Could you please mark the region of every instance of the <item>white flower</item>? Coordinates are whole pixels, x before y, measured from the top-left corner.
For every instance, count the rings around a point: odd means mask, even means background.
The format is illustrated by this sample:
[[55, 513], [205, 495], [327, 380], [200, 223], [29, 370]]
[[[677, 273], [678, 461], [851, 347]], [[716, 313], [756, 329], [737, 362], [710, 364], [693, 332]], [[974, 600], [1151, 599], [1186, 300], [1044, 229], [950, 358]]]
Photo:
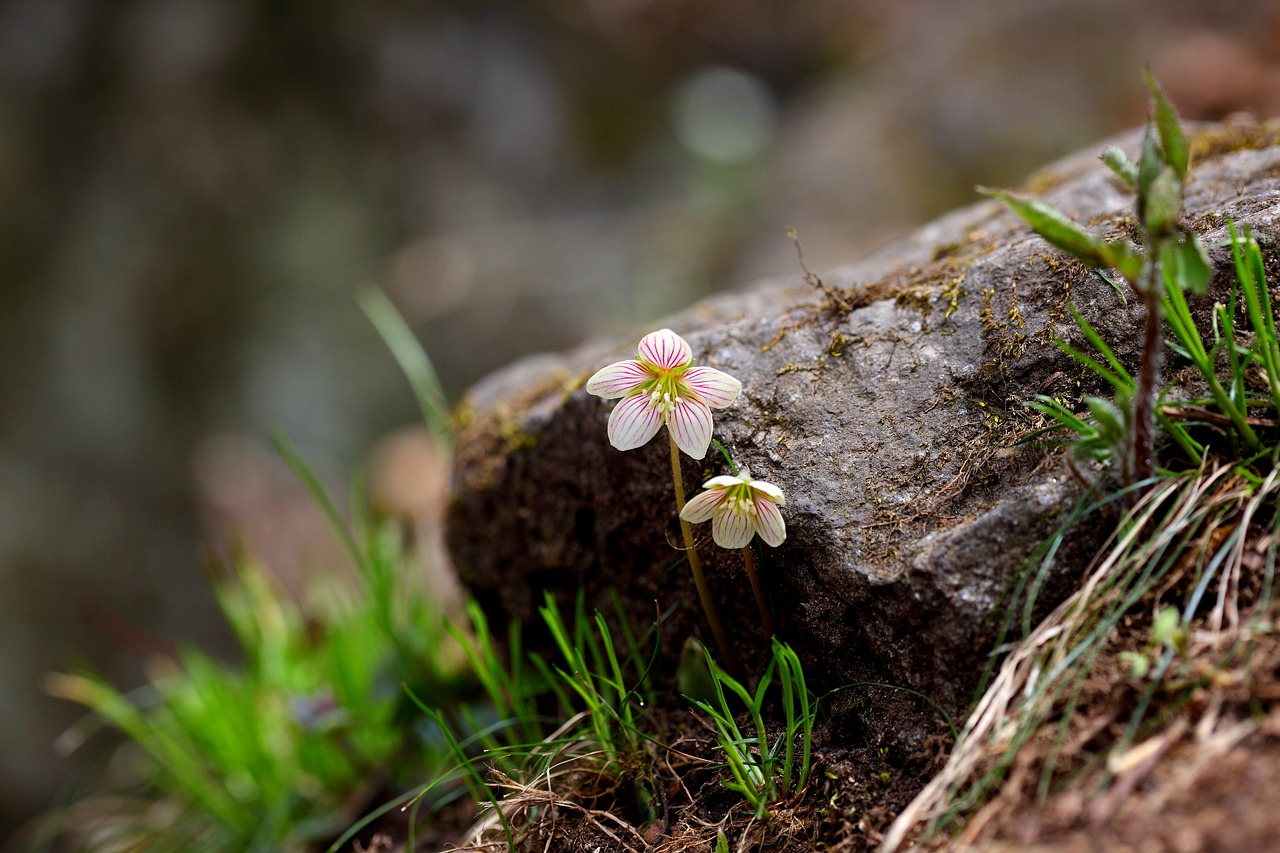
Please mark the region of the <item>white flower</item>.
[[753, 480], [745, 466], [737, 476], [724, 475], [713, 478], [704, 484], [705, 491], [688, 502], [679, 515], [691, 524], [711, 520], [713, 540], [724, 549], [737, 549], [745, 547], [757, 532], [769, 546], [778, 547], [786, 538], [785, 523], [777, 506], [785, 504], [784, 494], [780, 488], [765, 481]]
[[742, 387], [738, 380], [716, 369], [692, 366], [692, 352], [686, 341], [667, 328], [645, 336], [639, 343], [637, 358], [610, 365], [600, 370], [587, 381], [586, 391], [605, 399], [624, 398], [611, 413], [608, 424], [608, 436], [611, 444], [620, 451], [644, 446], [666, 424], [680, 450], [697, 460], [703, 458], [709, 446], [713, 429], [711, 408], [725, 408], [736, 399]]

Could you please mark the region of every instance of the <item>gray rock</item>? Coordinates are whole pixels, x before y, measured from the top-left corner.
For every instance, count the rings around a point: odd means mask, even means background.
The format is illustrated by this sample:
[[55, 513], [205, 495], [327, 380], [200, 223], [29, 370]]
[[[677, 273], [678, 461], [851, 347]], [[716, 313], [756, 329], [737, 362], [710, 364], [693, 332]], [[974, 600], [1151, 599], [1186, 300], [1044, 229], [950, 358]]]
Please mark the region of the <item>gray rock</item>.
[[[1063, 523], [1080, 493], [1053, 453], [1016, 442], [1041, 424], [1020, 404], [1040, 392], [1076, 402], [1091, 380], [1053, 346], [1058, 336], [1085, 346], [1066, 312], [1070, 301], [1132, 362], [1140, 335], [1141, 311], [1103, 279], [1053, 249], [995, 202], [982, 202], [939, 219], [913, 236], [856, 264], [822, 275], [830, 297], [801, 280], [773, 282], [706, 301], [663, 323], [689, 340], [698, 363], [723, 369], [743, 381], [743, 395], [716, 416], [716, 436], [742, 465], [785, 490], [789, 538], [779, 549], [762, 548], [762, 575], [777, 612], [778, 634], [807, 654], [819, 685], [869, 677], [893, 679], [954, 705], [964, 701], [984, 663], [1011, 584], [1036, 547]], [[490, 610], [527, 619], [545, 588], [568, 594], [583, 584], [594, 599], [611, 587], [640, 619], [683, 600], [664, 631], [669, 644], [698, 629], [700, 615], [680, 556], [665, 433], [640, 450], [621, 453], [608, 446], [605, 427], [610, 406], [581, 389], [588, 375], [607, 363], [631, 356], [644, 329], [624, 339], [591, 343], [570, 353], [527, 359], [482, 381], [465, 400], [447, 542], [465, 582]], [[1196, 127], [1186, 215], [1212, 245], [1232, 219], [1251, 225], [1268, 241], [1280, 210], [1280, 151], [1274, 124]], [[1096, 160], [1101, 144], [1047, 168], [1026, 185], [1084, 224], [1116, 235], [1128, 227], [1133, 196]], [[700, 550], [731, 634], [748, 649], [764, 645], [739, 554], [716, 549], [707, 535]], [[1087, 530], [1070, 538], [1046, 580], [1046, 590], [1062, 589], [1091, 554], [1097, 537]], [[689, 488], [727, 467], [714, 451], [701, 461], [683, 460]], [[1228, 252], [1211, 252], [1220, 273], [1230, 268]], [[1139, 137], [1130, 134], [1117, 141], [1133, 153]]]

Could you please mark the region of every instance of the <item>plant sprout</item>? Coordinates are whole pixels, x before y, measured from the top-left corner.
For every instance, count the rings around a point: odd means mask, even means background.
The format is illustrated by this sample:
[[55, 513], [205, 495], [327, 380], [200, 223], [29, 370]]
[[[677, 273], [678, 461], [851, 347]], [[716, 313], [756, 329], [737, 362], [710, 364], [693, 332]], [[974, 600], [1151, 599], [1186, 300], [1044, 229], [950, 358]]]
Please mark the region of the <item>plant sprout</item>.
[[1139, 161], [1135, 163], [1116, 147], [1108, 148], [1102, 155], [1103, 162], [1127, 185], [1136, 191], [1136, 212], [1141, 248], [1125, 240], [1108, 242], [1082, 228], [1058, 210], [1044, 202], [999, 191], [981, 190], [1004, 202], [1044, 239], [1091, 267], [1116, 270], [1147, 311], [1141, 359], [1131, 400], [1125, 400], [1116, 427], [1126, 437], [1122, 466], [1123, 480], [1130, 485], [1150, 480], [1155, 466], [1156, 401], [1163, 358], [1162, 322], [1164, 293], [1176, 288], [1168, 297], [1176, 299], [1184, 289], [1203, 294], [1213, 273], [1197, 235], [1179, 221], [1189, 163], [1189, 147], [1175, 111], [1155, 79], [1147, 75], [1152, 97], [1152, 120], [1146, 127]]

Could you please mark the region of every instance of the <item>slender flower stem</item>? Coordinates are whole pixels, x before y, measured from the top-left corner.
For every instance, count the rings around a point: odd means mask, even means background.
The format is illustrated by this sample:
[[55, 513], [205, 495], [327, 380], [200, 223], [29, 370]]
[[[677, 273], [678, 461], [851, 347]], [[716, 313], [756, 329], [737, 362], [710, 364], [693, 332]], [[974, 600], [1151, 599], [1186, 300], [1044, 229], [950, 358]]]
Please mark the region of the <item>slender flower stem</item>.
[[1140, 366], [1134, 402], [1131, 454], [1126, 472], [1129, 485], [1150, 478], [1154, 467], [1154, 406], [1159, 384], [1159, 376], [1163, 354], [1160, 334], [1162, 314], [1160, 295], [1158, 291], [1155, 256], [1157, 250], [1155, 246], [1148, 246], [1139, 293], [1146, 307], [1146, 320]]
[[687, 557], [701, 604], [722, 658], [729, 665], [733, 665], [736, 659], [728, 643], [707, 586], [705, 580], [689, 523], [678, 516], [686, 504], [681, 470], [679, 452], [673, 433], [668, 429], [677, 515], [679, 520]]
[[751, 584], [766, 633], [771, 637], [775, 634], [773, 620], [760, 583], [757, 564], [752, 547], [748, 543], [742, 550], [745, 566]]

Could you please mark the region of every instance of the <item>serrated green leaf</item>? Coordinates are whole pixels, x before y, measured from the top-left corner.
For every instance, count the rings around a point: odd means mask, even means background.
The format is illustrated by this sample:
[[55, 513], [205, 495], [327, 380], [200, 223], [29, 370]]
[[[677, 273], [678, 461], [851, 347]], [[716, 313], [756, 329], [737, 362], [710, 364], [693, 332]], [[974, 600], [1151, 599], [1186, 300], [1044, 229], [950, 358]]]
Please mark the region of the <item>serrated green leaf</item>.
[[1186, 177], [1189, 164], [1189, 150], [1187, 141], [1181, 127], [1177, 113], [1154, 76], [1147, 72], [1145, 76], [1152, 95], [1154, 121], [1159, 133], [1160, 141], [1166, 163], [1173, 169], [1180, 180]]
[[1118, 146], [1106, 146], [1101, 155], [1102, 161], [1131, 189], [1136, 188], [1138, 177], [1138, 167]]
[[1006, 192], [979, 187], [979, 191], [1002, 201], [1029, 224], [1041, 237], [1093, 267], [1112, 267], [1112, 260], [1106, 243], [1071, 220], [1059, 210], [1040, 200], [1022, 197]]

